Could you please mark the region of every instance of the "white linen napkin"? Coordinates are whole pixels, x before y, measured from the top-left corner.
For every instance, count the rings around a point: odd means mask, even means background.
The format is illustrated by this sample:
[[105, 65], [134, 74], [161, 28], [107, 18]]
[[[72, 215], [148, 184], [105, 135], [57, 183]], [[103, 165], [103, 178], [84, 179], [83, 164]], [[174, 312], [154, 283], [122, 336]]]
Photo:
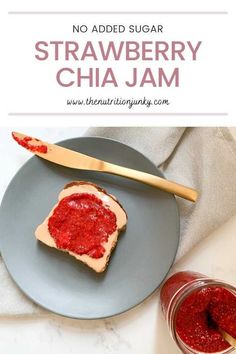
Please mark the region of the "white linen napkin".
[[[200, 196], [196, 204], [177, 198], [181, 220], [181, 238], [176, 260], [178, 260], [198, 242], [221, 225], [236, 213], [236, 143], [227, 128], [163, 128], [151, 127], [133, 128], [129, 127], [113, 128], [91, 128], [86, 132], [86, 136], [102, 136], [112, 138], [128, 144], [143, 153], [161, 168], [167, 178], [194, 188], [200, 192]], [[42, 314], [46, 312], [40, 307], [28, 300], [15, 285], [8, 274], [1, 258], [0, 263], [0, 315]]]

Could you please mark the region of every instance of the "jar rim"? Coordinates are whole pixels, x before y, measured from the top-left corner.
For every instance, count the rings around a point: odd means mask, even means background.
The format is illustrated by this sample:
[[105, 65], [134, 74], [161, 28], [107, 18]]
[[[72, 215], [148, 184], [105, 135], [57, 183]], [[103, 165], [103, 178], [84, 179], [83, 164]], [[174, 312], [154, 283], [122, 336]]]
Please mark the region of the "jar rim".
[[[213, 287], [217, 287], [219, 286], [231, 292], [236, 296], [236, 287], [225, 282], [221, 280], [209, 278], [210, 277], [200, 277], [202, 278], [195, 279], [180, 287], [171, 300], [168, 306], [167, 310], [166, 315], [168, 326], [170, 330], [172, 338], [173, 338], [180, 349], [183, 350], [183, 348], [188, 350], [189, 353], [196, 354], [208, 354], [205, 352], [201, 352], [197, 351], [190, 347], [181, 339], [176, 331], [176, 318], [178, 310], [180, 306], [186, 298], [194, 292], [194, 291], [199, 290], [206, 288]], [[219, 354], [223, 354], [230, 353], [235, 349], [231, 346], [224, 350], [216, 353]]]

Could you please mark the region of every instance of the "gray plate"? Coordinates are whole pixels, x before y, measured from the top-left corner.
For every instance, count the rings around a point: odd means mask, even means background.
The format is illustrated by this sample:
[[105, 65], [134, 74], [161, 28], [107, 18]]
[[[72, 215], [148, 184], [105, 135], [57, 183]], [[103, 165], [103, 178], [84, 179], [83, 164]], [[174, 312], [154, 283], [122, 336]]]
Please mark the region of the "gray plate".
[[[21, 168], [11, 182], [6, 192], [1, 206], [0, 219], [1, 238], [0, 243], [2, 255], [9, 272], [22, 291], [35, 302], [49, 310], [65, 316], [83, 319], [92, 319], [108, 317], [121, 313], [140, 303], [158, 287], [167, 273], [175, 257], [179, 239], [179, 216], [175, 198], [171, 195], [140, 183], [120, 177], [87, 171], [72, 170], [50, 163], [34, 156]], [[110, 193], [115, 195], [123, 205], [128, 214], [128, 221], [127, 230], [119, 236], [118, 244], [111, 257], [107, 271], [101, 274], [96, 273], [70, 256], [55, 249], [50, 248], [35, 240], [34, 231], [37, 225], [41, 223], [56, 202], [58, 194], [65, 184], [74, 180], [86, 180], [94, 182], [105, 188]], [[115, 163], [162, 176], [161, 172], [144, 156], [135, 150], [119, 142], [102, 138], [84, 137], [63, 141], [59, 145]]]

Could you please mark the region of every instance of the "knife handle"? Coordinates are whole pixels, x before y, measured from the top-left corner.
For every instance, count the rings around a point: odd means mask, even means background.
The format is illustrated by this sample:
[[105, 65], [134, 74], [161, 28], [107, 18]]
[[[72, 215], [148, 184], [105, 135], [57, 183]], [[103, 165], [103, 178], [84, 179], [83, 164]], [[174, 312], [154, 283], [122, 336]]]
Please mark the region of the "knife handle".
[[103, 164], [103, 170], [104, 172], [129, 178], [152, 186], [160, 189], [167, 192], [172, 193], [178, 196], [193, 202], [197, 200], [198, 195], [197, 191], [191, 188], [182, 185], [151, 174], [120, 166], [108, 163]]

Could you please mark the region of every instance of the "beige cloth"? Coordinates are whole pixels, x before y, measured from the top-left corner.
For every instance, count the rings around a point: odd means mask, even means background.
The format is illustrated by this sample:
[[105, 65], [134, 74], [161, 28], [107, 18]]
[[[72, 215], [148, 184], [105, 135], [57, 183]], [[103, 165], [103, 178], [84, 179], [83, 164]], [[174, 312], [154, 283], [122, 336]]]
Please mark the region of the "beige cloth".
[[196, 188], [201, 193], [197, 203], [193, 204], [180, 198], [177, 198], [181, 220], [181, 238], [177, 256], [177, 260], [185, 254], [189, 250], [200, 240], [222, 224], [236, 212], [236, 143], [231, 134], [227, 128], [162, 128], [152, 127], [144, 128], [91, 128], [87, 131], [87, 135], [103, 136], [115, 139], [123, 142], [137, 149], [151, 159], [163, 172], [168, 179]]
[[[110, 137], [123, 142], [139, 150], [152, 160], [164, 173], [168, 179], [196, 188], [201, 193], [196, 205], [177, 197], [181, 219], [181, 238], [177, 258], [178, 260], [198, 242], [236, 213], [236, 143], [227, 128], [125, 128], [90, 128], [85, 135]], [[1, 259], [0, 266], [0, 315], [33, 314], [42, 314], [43, 310], [29, 300], [19, 291], [10, 278]]]

